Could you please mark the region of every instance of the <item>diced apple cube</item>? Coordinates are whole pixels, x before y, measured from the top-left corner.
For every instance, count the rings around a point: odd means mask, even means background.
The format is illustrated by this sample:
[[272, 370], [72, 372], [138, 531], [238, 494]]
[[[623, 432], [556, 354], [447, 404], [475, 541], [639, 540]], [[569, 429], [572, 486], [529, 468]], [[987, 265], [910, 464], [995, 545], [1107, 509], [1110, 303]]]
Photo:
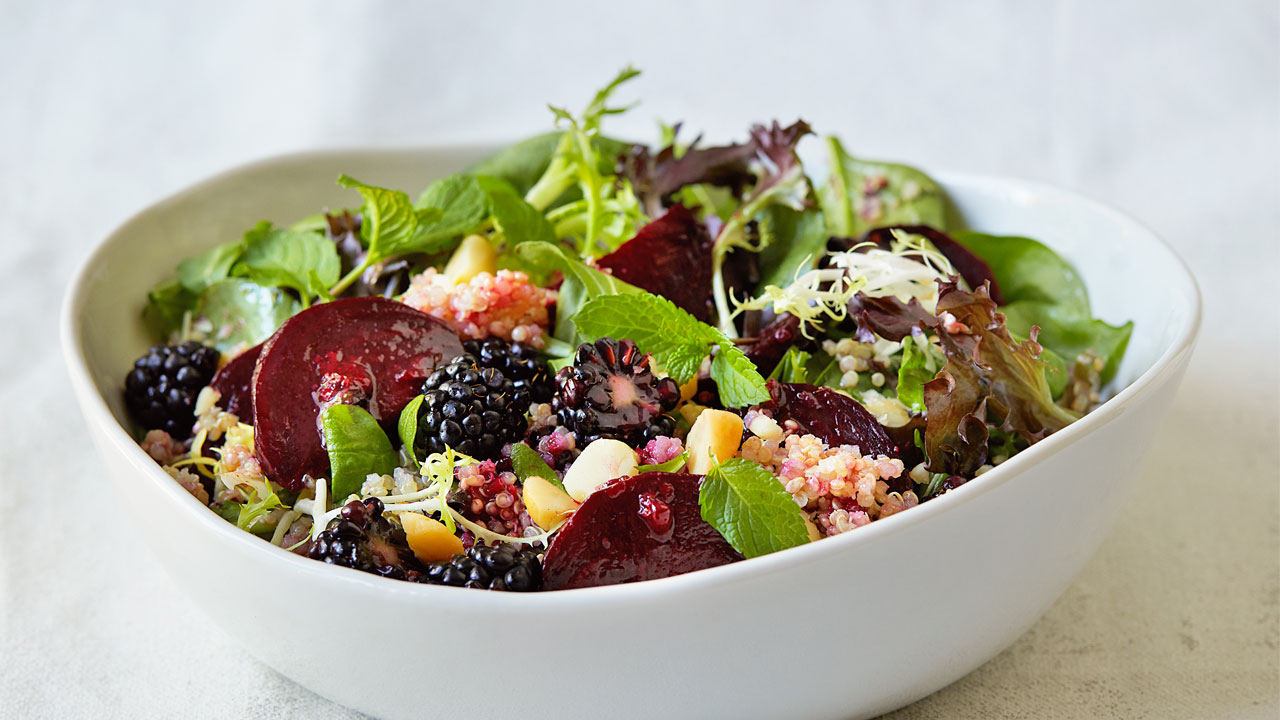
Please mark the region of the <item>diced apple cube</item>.
[[741, 443], [744, 425], [741, 417], [729, 411], [710, 409], [706, 409], [699, 414], [687, 437], [686, 446], [689, 453], [688, 471], [695, 474], [706, 474], [717, 461], [724, 461], [736, 455]]

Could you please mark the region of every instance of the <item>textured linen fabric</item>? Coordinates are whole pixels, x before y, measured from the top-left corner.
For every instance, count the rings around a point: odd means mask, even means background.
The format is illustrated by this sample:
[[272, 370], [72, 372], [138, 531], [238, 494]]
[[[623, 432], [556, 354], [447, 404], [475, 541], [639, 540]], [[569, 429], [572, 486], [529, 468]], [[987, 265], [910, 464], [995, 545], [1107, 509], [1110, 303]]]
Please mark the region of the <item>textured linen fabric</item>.
[[[199, 613], [144, 550], [104, 479], [69, 390], [57, 340], [58, 307], [72, 268], [103, 235], [145, 204], [212, 173], [267, 154], [326, 146], [421, 144], [508, 139], [548, 127], [547, 101], [577, 107], [621, 65], [633, 61], [647, 73], [627, 93], [644, 104], [611, 126], [621, 133], [653, 138], [656, 119], [682, 120], [716, 140], [741, 137], [748, 122], [802, 117], [867, 156], [1043, 180], [1104, 200], [1138, 217], [1171, 242], [1194, 269], [1205, 296], [1205, 320], [1198, 351], [1118, 526], [1072, 587], [1032, 630], [999, 657], [947, 689], [890, 716], [894, 718], [1275, 718], [1280, 707], [1280, 475], [1275, 287], [1280, 241], [1280, 10], [1274, 1], [1118, 2], [646, 3], [608, 11], [601, 3], [215, 2], [0, 2], [0, 320], [0, 717], [354, 717], [247, 656]], [[270, 627], [269, 611], [299, 600], [282, 596], [245, 609]]]

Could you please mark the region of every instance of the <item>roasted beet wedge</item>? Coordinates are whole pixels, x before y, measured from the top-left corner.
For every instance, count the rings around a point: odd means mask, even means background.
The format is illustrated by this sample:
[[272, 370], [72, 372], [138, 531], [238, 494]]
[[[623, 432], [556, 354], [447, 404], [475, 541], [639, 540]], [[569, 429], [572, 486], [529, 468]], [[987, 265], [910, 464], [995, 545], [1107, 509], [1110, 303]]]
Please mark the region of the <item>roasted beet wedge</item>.
[[643, 289], [666, 298], [704, 322], [710, 317], [712, 276], [710, 255], [711, 239], [706, 227], [688, 210], [677, 203], [664, 215], [641, 228], [635, 237], [598, 261], [599, 267], [610, 270], [614, 276]]
[[797, 383], [781, 383], [770, 379], [768, 388], [772, 401], [765, 406], [773, 409], [775, 419], [780, 422], [795, 421], [802, 432], [814, 435], [829, 445], [856, 445], [864, 455], [885, 455], [892, 458], [901, 457], [901, 451], [884, 429], [868, 411], [850, 397], [829, 388]]
[[293, 491], [301, 487], [303, 475], [328, 476], [329, 462], [317, 425], [322, 378], [326, 385], [352, 394], [346, 402], [355, 402], [361, 395], [371, 414], [388, 428], [396, 422], [400, 410], [419, 392], [424, 379], [439, 366], [464, 352], [455, 332], [440, 321], [398, 302], [376, 296], [333, 301], [312, 307], [285, 322], [263, 346], [252, 379], [256, 453], [268, 477]]
[[209, 386], [221, 394], [218, 404], [223, 409], [236, 415], [242, 422], [253, 423], [252, 383], [254, 371], [263, 346], [259, 344], [241, 353], [218, 370]]
[[701, 476], [678, 473], [650, 472], [612, 481], [590, 495], [556, 537], [544, 558], [544, 588], [549, 589], [566, 589], [625, 583], [666, 577], [734, 562], [742, 558], [714, 528], [701, 518], [698, 499]]

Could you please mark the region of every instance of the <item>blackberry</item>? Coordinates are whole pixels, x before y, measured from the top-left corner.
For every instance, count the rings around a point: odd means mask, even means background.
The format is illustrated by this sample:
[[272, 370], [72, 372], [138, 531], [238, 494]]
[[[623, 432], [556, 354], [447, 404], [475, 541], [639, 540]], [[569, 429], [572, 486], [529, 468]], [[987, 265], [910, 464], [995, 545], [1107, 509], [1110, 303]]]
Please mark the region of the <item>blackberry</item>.
[[353, 500], [342, 508], [339, 517], [333, 519], [311, 544], [307, 554], [312, 559], [396, 579], [408, 579], [419, 567], [408, 546], [403, 530], [392, 524], [383, 515], [384, 504], [377, 497], [363, 501]]
[[632, 341], [602, 338], [593, 343], [584, 343], [577, 350], [573, 365], [563, 368], [556, 376], [557, 393], [552, 402], [562, 424], [576, 434], [578, 446], [584, 447], [600, 437], [617, 439], [639, 448], [656, 437], [674, 435], [675, 423], [666, 413], [674, 409], [680, 399], [679, 386], [670, 378], [656, 378], [649, 366], [650, 356], [641, 353]]
[[450, 561], [429, 564], [424, 572], [415, 578], [419, 583], [522, 592], [534, 591], [542, 589], [542, 577], [541, 564], [536, 552], [529, 550], [516, 550], [508, 545], [495, 546], [474, 546], [464, 554], [455, 555]]
[[497, 368], [478, 366], [474, 357], [463, 354], [429, 376], [423, 386], [424, 400], [420, 407], [415, 450], [420, 456], [442, 451], [448, 446], [461, 453], [481, 459], [496, 459], [504, 444], [522, 439], [528, 427], [526, 412], [530, 403], [528, 391], [517, 387]]
[[463, 343], [465, 350], [476, 358], [478, 366], [500, 370], [507, 379], [511, 380], [515, 388], [527, 390], [531, 402], [544, 403], [551, 401], [555, 389], [553, 377], [547, 363], [540, 358], [536, 349], [529, 345], [513, 341], [509, 342], [497, 337], [491, 337], [484, 340], [468, 340]]
[[125, 378], [125, 403], [132, 417], [147, 430], [159, 429], [167, 432], [176, 439], [183, 440], [191, 436], [195, 420], [193, 414], [196, 399], [200, 390], [209, 384], [217, 370], [220, 354], [215, 348], [190, 341], [174, 346], [155, 345], [135, 361], [133, 368]]

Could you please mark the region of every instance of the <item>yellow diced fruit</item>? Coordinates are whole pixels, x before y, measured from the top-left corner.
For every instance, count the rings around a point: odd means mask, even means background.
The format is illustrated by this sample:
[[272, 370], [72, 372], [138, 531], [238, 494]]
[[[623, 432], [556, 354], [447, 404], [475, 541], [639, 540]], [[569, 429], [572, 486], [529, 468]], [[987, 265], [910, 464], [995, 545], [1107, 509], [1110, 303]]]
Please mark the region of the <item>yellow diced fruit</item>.
[[691, 402], [686, 402], [677, 409], [685, 423], [691, 426], [695, 423], [698, 417], [707, 407]]
[[493, 274], [497, 272], [497, 252], [485, 237], [478, 235], [471, 235], [464, 238], [444, 268], [443, 275], [454, 284], [466, 283], [482, 272]]
[[575, 500], [582, 502], [598, 488], [613, 479], [634, 475], [638, 463], [635, 451], [621, 441], [605, 438], [594, 440], [587, 446], [566, 472], [563, 481], [567, 493]]
[[549, 531], [576, 511], [578, 504], [565, 492], [546, 479], [538, 476], [531, 476], [524, 481], [522, 496], [525, 507], [532, 521], [539, 527]]
[[696, 375], [680, 387], [681, 398], [682, 402], [687, 402], [691, 400], [697, 392], [698, 384], [698, 378]]
[[726, 460], [735, 456], [741, 443], [744, 425], [741, 417], [729, 411], [710, 409], [706, 409], [699, 414], [687, 437], [686, 446], [689, 453], [688, 471], [695, 474], [706, 474], [713, 466], [715, 462]]
[[451, 532], [444, 524], [436, 520], [417, 513], [406, 512], [398, 514], [409, 546], [419, 561], [426, 563], [444, 561], [464, 552], [462, 540]]
[[810, 542], [818, 541], [822, 536], [820, 531], [816, 525], [807, 517], [804, 519]]

